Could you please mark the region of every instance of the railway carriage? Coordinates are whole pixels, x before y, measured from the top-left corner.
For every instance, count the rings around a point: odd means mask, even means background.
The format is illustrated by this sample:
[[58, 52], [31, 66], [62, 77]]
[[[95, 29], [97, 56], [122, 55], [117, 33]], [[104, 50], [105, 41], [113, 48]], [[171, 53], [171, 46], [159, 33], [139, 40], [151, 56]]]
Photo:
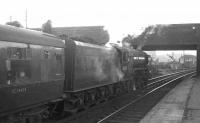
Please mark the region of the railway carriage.
[[54, 37], [45, 34], [32, 31], [25, 31], [27, 30], [8, 26], [2, 26], [1, 24], [0, 29], [0, 117], [12, 113], [12, 114], [18, 111], [29, 109], [29, 112], [22, 112], [27, 116], [32, 113], [31, 109], [37, 110], [39, 111], [44, 109], [43, 105], [53, 99], [57, 99], [63, 93], [64, 69], [64, 58], [65, 60], [64, 51], [64, 43], [60, 40]]

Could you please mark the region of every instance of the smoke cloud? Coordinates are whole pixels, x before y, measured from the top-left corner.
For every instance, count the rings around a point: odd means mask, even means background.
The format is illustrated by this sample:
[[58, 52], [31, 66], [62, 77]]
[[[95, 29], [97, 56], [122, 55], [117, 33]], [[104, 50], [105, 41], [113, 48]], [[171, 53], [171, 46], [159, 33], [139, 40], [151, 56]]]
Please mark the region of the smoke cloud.
[[142, 33], [142, 34], [138, 36], [135, 40], [139, 42], [139, 47], [138, 45], [137, 49], [141, 50], [144, 45], [145, 47], [145, 45], [149, 39], [151, 39], [155, 37], [155, 36], [160, 37], [165, 35], [163, 30], [165, 29], [163, 28], [170, 26], [168, 25], [151, 25], [153, 26], [149, 26], [145, 28], [145, 29]]
[[106, 54], [100, 57], [97, 58], [99, 59], [95, 59], [95, 64], [96, 68], [95, 73], [96, 78], [100, 79], [98, 80], [101, 81], [109, 81], [111, 80], [113, 82], [120, 81], [122, 78], [123, 80], [124, 74], [121, 70], [120, 63], [120, 58], [118, 57], [118, 53], [115, 48], [107, 48], [109, 49], [107, 53], [106, 51]]

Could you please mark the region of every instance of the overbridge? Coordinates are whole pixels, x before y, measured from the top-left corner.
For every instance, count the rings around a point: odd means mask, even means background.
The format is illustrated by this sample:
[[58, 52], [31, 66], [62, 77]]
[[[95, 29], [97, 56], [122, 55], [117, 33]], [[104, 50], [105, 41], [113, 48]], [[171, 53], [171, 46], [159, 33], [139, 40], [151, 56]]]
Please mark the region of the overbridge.
[[137, 38], [132, 42], [134, 47], [138, 47], [138, 48], [146, 51], [157, 50], [196, 50], [197, 52], [197, 71], [199, 75], [200, 73], [200, 23], [194, 23], [190, 24], [177, 24], [163, 25], [159, 25], [151, 26], [147, 27], [143, 33]]

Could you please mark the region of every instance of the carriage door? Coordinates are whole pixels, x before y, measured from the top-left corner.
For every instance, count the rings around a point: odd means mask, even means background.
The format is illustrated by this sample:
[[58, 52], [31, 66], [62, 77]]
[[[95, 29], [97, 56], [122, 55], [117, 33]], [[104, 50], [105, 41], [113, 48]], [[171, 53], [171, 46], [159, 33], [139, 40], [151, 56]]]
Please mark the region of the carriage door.
[[[31, 55], [31, 51], [29, 45], [25, 44], [16, 43], [12, 43], [7, 49], [7, 58], [6, 62], [7, 76], [7, 84], [25, 84], [30, 83], [31, 73], [30, 61]], [[13, 45], [15, 46], [12, 46]]]
[[49, 64], [50, 58], [50, 53], [49, 48], [45, 47], [46, 48], [42, 48], [41, 53], [41, 80], [44, 81], [48, 81], [50, 79], [49, 76], [50, 68]]

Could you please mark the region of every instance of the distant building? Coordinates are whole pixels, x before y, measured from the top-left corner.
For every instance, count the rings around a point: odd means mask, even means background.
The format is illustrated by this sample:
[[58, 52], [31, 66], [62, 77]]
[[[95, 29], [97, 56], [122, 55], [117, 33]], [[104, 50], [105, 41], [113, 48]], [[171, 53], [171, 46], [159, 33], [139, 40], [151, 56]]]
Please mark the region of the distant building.
[[173, 61], [174, 62], [170, 62], [168, 63], [169, 67], [173, 70], [176, 70], [181, 68], [181, 64], [179, 62]]
[[179, 62], [184, 66], [182, 67], [189, 68], [196, 67], [196, 56], [192, 55], [185, 55], [179, 58]]
[[[53, 27], [52, 29], [52, 33], [57, 36], [63, 35], [64, 34], [73, 39], [84, 42], [89, 43], [91, 43], [101, 45], [106, 44], [109, 40], [109, 35], [107, 31], [105, 29], [104, 31], [104, 26], [81, 26], [79, 27]], [[42, 29], [38, 28], [33, 29], [35, 30], [42, 31], [40, 30]]]

